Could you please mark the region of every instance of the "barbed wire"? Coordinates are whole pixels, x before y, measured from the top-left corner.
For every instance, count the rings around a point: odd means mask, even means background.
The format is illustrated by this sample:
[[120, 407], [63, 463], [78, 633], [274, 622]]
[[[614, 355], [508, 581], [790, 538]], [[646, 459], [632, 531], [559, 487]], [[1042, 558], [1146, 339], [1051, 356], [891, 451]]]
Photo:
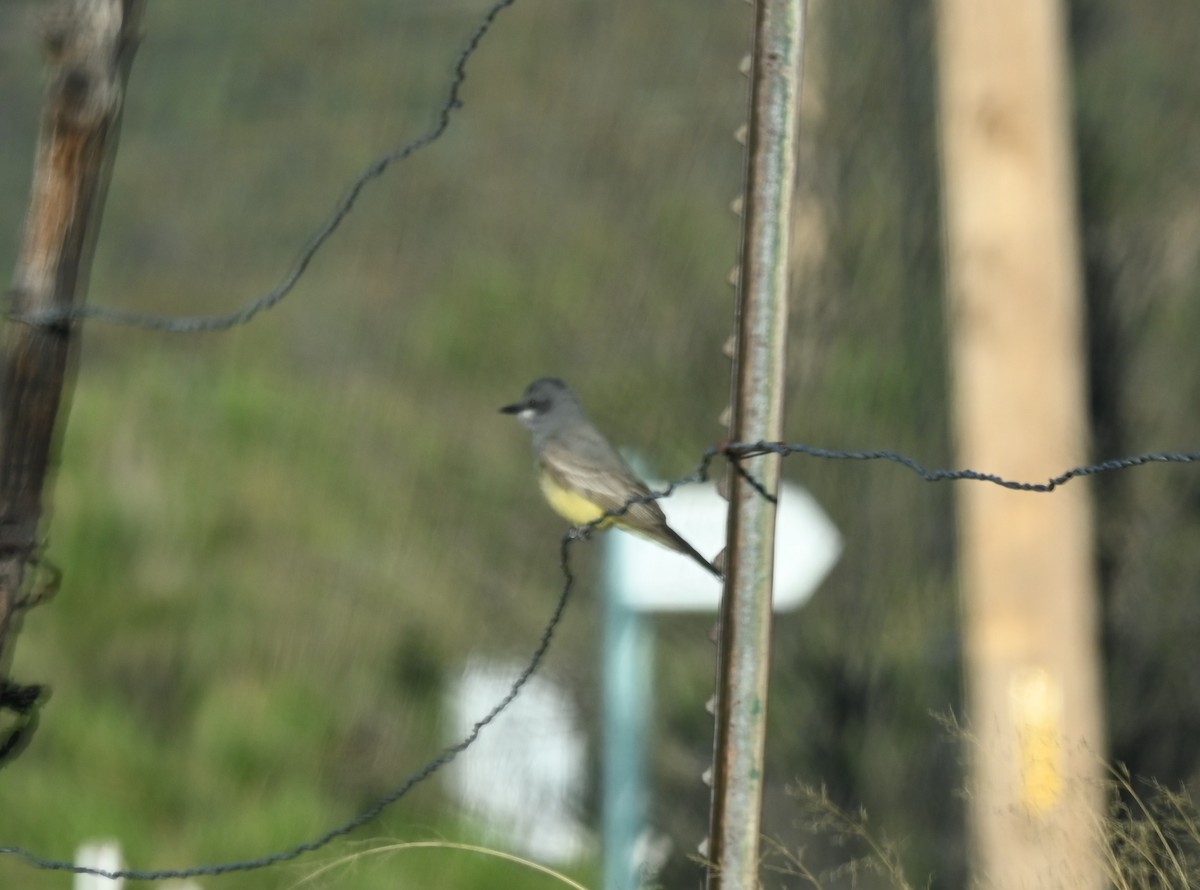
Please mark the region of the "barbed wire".
[[[824, 459], [858, 461], [872, 461], [881, 460], [896, 463], [908, 468], [928, 482], [955, 481], [964, 480], [988, 482], [1010, 490], [1044, 493], [1049, 493], [1071, 480], [1117, 470], [1129, 469], [1154, 463], [1200, 463], [1200, 452], [1152, 452], [1075, 467], [1042, 483], [1009, 480], [999, 475], [968, 469], [951, 470], [945, 469], [929, 470], [912, 458], [890, 450], [858, 451], [820, 448], [800, 443], [760, 442], [753, 443], [732, 443], [709, 449], [697, 472], [707, 472], [707, 467], [717, 455], [723, 454], [736, 461], [746, 458], [769, 454], [785, 457], [797, 453]], [[761, 495], [771, 497], [761, 486], [751, 480]]]
[[175, 333], [191, 333], [227, 330], [246, 323], [258, 314], [275, 306], [290, 294], [318, 252], [350, 213], [367, 184], [380, 176], [393, 164], [402, 161], [441, 138], [448, 128], [454, 112], [462, 107], [461, 90], [467, 75], [467, 63], [478, 49], [500, 13], [517, 0], [495, 0], [471, 35], [456, 61], [446, 99], [440, 108], [434, 125], [423, 135], [373, 160], [352, 182], [326, 220], [309, 239], [290, 269], [276, 287], [232, 313], [214, 316], [173, 317], [86, 304], [30, 314], [7, 313], [8, 320], [36, 326], [51, 327], [75, 320], [96, 320], [118, 325]]
[[111, 879], [153, 881], [206, 877], [256, 870], [291, 861], [315, 851], [367, 824], [469, 748], [484, 730], [515, 700], [542, 662], [564, 614], [575, 580], [569, 553], [574, 542], [587, 539], [609, 519], [622, 516], [635, 505], [665, 498], [686, 485], [708, 481], [714, 460], [723, 455], [735, 471], [742, 473], [761, 495], [774, 501], [774, 497], [740, 467], [740, 461], [756, 456], [801, 454], [821, 459], [894, 462], [911, 470], [927, 482], [954, 481], [981, 481], [1012, 490], [1034, 493], [1049, 493], [1070, 480], [1157, 463], [1200, 463], [1200, 452], [1151, 452], [1072, 468], [1042, 483], [1013, 481], [994, 474], [968, 469], [931, 471], [909, 456], [888, 450], [860, 451], [819, 448], [802, 443], [760, 442], [724, 444], [707, 449], [694, 471], [649, 494], [637, 496], [588, 524], [568, 530], [560, 540], [560, 567], [564, 581], [553, 611], [528, 662], [503, 697], [459, 740], [402, 780], [392, 791], [349, 819], [313, 839], [256, 858], [173, 869], [157, 870], [128, 869], [108, 871], [39, 855], [19, 846], [0, 846], [0, 856], [14, 857], [37, 869], [91, 875]]

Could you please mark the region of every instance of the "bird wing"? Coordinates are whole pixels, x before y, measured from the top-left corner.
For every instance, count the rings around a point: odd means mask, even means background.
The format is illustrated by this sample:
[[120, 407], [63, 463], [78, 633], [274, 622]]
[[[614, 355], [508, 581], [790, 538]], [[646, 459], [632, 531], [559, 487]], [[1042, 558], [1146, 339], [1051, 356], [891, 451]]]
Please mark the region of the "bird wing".
[[650, 496], [651, 492], [606, 440], [598, 434], [589, 432], [574, 435], [569, 450], [554, 440], [543, 442], [540, 455], [543, 470], [551, 476], [558, 487], [575, 492], [605, 512], [626, 510], [608, 521], [690, 556], [719, 579], [723, 578], [722, 571], [667, 525], [664, 513], [656, 501], [652, 500], [629, 504], [631, 498]]
[[[602, 440], [590, 440], [583, 442], [573, 441], [569, 452], [553, 440], [544, 443], [540, 457], [544, 468], [561, 487], [577, 492], [605, 511], [616, 511], [624, 507], [631, 498], [648, 496], [651, 492], [614, 449]], [[639, 530], [656, 531], [665, 524], [664, 513], [655, 501], [647, 501], [628, 506], [628, 511], [613, 521]]]

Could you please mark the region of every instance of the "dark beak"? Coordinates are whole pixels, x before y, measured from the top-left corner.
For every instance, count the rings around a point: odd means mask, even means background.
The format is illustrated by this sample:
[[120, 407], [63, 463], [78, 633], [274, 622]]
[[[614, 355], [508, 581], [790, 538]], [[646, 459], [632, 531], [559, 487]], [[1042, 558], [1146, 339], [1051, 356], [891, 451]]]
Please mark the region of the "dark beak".
[[515, 403], [500, 408], [499, 411], [506, 414], [517, 414], [524, 410], [527, 406], [522, 403]]

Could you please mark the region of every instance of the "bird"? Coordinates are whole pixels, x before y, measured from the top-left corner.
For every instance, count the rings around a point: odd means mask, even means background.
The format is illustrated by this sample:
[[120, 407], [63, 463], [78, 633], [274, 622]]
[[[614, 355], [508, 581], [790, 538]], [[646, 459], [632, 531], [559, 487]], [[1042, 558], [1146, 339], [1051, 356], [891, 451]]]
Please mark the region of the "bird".
[[[652, 492], [590, 420], [577, 396], [560, 378], [546, 377], [531, 382], [517, 402], [498, 409], [503, 413], [513, 415], [530, 431], [541, 491], [552, 508], [575, 527], [598, 522], [601, 529], [614, 525], [689, 556], [720, 580], [723, 572], [668, 525], [662, 509], [652, 498]], [[622, 509], [619, 515], [605, 515]]]

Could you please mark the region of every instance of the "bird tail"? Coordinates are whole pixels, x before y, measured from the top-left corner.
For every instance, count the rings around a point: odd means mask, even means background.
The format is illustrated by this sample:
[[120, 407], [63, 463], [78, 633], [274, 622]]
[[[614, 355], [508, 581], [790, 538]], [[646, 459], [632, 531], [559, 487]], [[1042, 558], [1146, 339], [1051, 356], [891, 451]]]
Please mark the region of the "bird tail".
[[659, 531], [660, 535], [657, 540], [690, 557], [712, 574], [719, 580], [724, 581], [724, 574], [717, 566], [702, 555], [688, 542], [668, 526], [664, 524]]

